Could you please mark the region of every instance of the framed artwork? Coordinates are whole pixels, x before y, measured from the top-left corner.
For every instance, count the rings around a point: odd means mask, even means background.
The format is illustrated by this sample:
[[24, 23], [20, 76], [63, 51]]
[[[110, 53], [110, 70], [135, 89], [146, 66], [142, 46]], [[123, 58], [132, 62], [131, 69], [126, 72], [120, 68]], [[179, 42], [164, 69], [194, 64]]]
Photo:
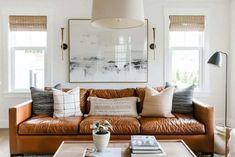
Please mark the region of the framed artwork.
[[145, 25], [141, 27], [129, 29], [110, 29], [98, 28], [91, 26], [90, 19], [69, 19], [68, 24], [69, 22], [69, 82], [82, 82], [86, 83], [101, 82], [136, 82], [147, 82], [148, 78], [148, 22], [146, 19]]

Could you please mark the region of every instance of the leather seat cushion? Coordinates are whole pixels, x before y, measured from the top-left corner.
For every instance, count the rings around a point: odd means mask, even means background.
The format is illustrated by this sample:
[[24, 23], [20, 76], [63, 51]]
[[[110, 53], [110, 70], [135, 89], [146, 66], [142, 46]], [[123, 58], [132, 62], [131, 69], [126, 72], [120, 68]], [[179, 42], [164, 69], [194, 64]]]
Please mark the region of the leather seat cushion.
[[18, 133], [22, 135], [30, 134], [31, 135], [47, 135], [51, 134], [58, 135], [64, 134], [62, 135], [73, 134], [78, 134], [79, 132], [79, 123], [82, 121], [83, 117], [73, 117], [59, 118], [55, 118], [44, 115], [37, 115], [39, 116], [35, 116], [25, 121], [19, 125], [18, 129]]
[[108, 120], [112, 126], [111, 134], [126, 135], [135, 134], [139, 134], [140, 132], [140, 125], [139, 121], [135, 118], [131, 117], [111, 116], [89, 116], [85, 118], [84, 119], [80, 124], [80, 134], [91, 134], [92, 132], [91, 128], [90, 127], [92, 123], [98, 121], [102, 123], [103, 123], [104, 120]]
[[195, 119], [194, 119], [192, 115], [180, 114], [173, 114], [176, 116], [172, 118], [165, 118], [143, 117], [140, 119], [141, 127], [141, 134], [145, 134], [164, 135], [188, 135], [205, 134], [205, 128], [204, 124], [201, 123]]

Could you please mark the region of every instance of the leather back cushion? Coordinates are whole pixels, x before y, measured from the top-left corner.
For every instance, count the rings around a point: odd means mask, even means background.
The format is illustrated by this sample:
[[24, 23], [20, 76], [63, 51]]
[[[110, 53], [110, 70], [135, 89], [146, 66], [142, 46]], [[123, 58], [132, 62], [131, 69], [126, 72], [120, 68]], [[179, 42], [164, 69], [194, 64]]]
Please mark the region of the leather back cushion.
[[[145, 96], [145, 87], [138, 87], [140, 88], [136, 88], [136, 96], [140, 98], [140, 102], [137, 109], [138, 113], [141, 113], [143, 108], [143, 104]], [[163, 87], [157, 87], [153, 88], [155, 89], [159, 92], [160, 92], [165, 88]]]
[[[87, 97], [89, 89], [81, 88], [80, 89], [80, 107], [81, 111], [83, 114], [87, 114], [86, 109], [87, 101]], [[72, 89], [63, 89], [64, 92], [66, 92]]]
[[[87, 96], [96, 97], [107, 99], [118, 98], [127, 97], [131, 97], [136, 96], [135, 91], [135, 89], [133, 88], [129, 88], [125, 89], [90, 89], [89, 91], [89, 95]], [[89, 113], [90, 109], [90, 103], [87, 104], [87, 108], [86, 112]]]

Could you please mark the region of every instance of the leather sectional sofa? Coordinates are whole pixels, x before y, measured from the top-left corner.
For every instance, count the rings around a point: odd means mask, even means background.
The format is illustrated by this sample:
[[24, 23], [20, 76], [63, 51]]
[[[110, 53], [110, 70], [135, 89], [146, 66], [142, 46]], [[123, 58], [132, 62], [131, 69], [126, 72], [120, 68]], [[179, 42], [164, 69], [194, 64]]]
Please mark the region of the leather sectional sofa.
[[[138, 119], [133, 117], [94, 116], [59, 118], [55, 118], [44, 115], [32, 115], [32, 102], [29, 101], [10, 108], [9, 113], [10, 141], [10, 151], [11, 155], [22, 154], [54, 154], [63, 140], [92, 140], [90, 125], [95, 121], [100, 120], [107, 120], [112, 124], [113, 128], [111, 135], [111, 140], [129, 140], [131, 135], [141, 134], [142, 135], [155, 135], [157, 139], [183, 139], [194, 152], [213, 153], [214, 145], [214, 113], [213, 108], [198, 101], [193, 101], [194, 109], [194, 115], [180, 114], [175, 114], [174, 118], [142, 117]], [[141, 101], [137, 106], [139, 112], [141, 112], [144, 96], [144, 88], [130, 88], [121, 90], [107, 89], [80, 89], [80, 102], [82, 112], [85, 114], [89, 113], [89, 104], [87, 101], [87, 96], [95, 96], [103, 98], [115, 98], [135, 96], [140, 97]]]

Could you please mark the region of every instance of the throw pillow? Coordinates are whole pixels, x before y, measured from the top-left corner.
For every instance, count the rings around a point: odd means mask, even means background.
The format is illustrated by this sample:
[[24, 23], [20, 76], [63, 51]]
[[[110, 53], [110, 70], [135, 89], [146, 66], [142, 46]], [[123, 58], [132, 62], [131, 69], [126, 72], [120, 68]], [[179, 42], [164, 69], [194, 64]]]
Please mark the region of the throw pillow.
[[82, 116], [82, 113], [80, 109], [80, 88], [78, 87], [66, 92], [64, 92], [60, 90], [54, 89], [53, 88], [54, 106], [54, 117], [63, 117], [78, 116]]
[[104, 115], [115, 116], [125, 116], [136, 117], [138, 116], [137, 109], [136, 104], [137, 106], [137, 101], [140, 99], [137, 97], [130, 97], [120, 98], [110, 99], [106, 99], [95, 97], [89, 97], [88, 99], [90, 102], [90, 110], [89, 115], [101, 115], [106, 116]]
[[166, 88], [174, 86], [177, 90], [178, 86], [176, 84], [175, 86], [173, 85], [170, 84], [172, 83], [166, 82], [165, 87]]
[[[33, 115], [45, 114], [46, 115], [52, 116], [53, 114], [53, 94], [52, 90], [48, 89], [49, 90], [42, 90], [34, 87], [30, 87], [32, 102], [32, 111]], [[61, 89], [61, 84], [57, 84], [54, 88], [59, 89]]]
[[[193, 96], [195, 85], [192, 85], [186, 88], [180, 89], [176, 89], [175, 93], [174, 91], [173, 99], [172, 112], [175, 113], [189, 114], [193, 114]], [[169, 83], [168, 82], [168, 87], [172, 86]]]
[[[137, 98], [138, 96], [140, 98], [140, 102], [138, 103], [137, 108], [138, 113], [142, 113], [141, 112], [143, 108], [143, 104], [145, 96], [145, 87], [140, 87], [136, 88], [136, 92]], [[164, 88], [165, 87], [152, 87], [159, 92], [161, 92]]]
[[[126, 97], [134, 97], [136, 96], [135, 91], [135, 89], [133, 88], [127, 88], [125, 89], [91, 89], [90, 88], [89, 93], [88, 95], [92, 97], [97, 97], [107, 99], [121, 98]], [[90, 109], [90, 102], [88, 102], [87, 105], [87, 113], [89, 113]]]
[[145, 116], [162, 117], [174, 117], [171, 113], [172, 108], [172, 104], [173, 94], [175, 88], [173, 87], [167, 88], [159, 92], [153, 88], [149, 87], [146, 87], [145, 90], [145, 96], [143, 105], [143, 109], [141, 115], [141, 116]]

